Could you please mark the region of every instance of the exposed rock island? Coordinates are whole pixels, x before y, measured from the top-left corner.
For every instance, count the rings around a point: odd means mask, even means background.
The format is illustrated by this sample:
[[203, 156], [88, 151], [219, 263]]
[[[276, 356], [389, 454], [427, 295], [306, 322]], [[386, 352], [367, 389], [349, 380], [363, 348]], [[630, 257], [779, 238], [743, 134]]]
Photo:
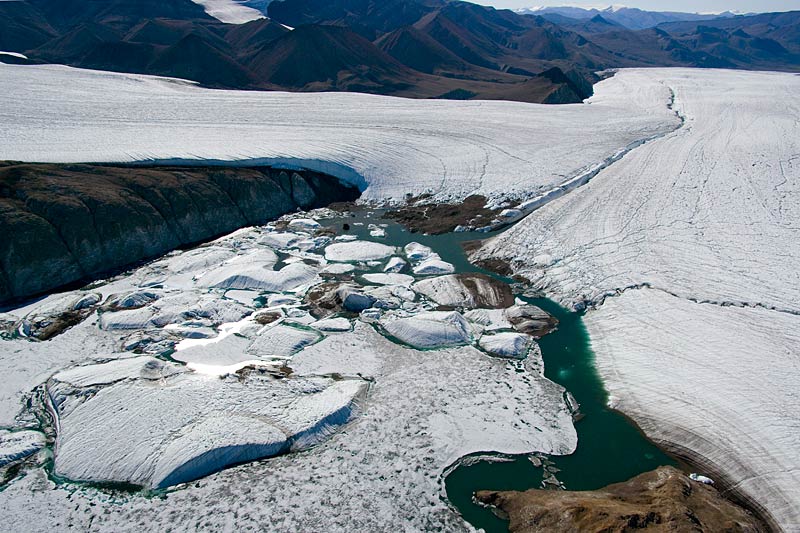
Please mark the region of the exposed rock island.
[[251, 225], [260, 224], [297, 209], [321, 207], [331, 202], [355, 200], [359, 195], [359, 190], [328, 176], [308, 171], [296, 172], [266, 168], [176, 167], [128, 167], [101, 165], [22, 164], [0, 162], [0, 225], [5, 229], [0, 250], [0, 304], [33, 296], [77, 281], [88, 280], [95, 276]]
[[596, 491], [569, 491], [531, 490], [523, 492], [502, 492], [480, 491], [475, 496], [480, 502], [497, 507], [510, 517], [510, 533], [591, 531], [618, 532], [642, 529], [663, 532], [758, 532], [766, 530], [748, 512], [723, 498], [713, 487], [694, 481], [673, 467], [665, 466], [635, 477], [625, 482], [611, 485]]

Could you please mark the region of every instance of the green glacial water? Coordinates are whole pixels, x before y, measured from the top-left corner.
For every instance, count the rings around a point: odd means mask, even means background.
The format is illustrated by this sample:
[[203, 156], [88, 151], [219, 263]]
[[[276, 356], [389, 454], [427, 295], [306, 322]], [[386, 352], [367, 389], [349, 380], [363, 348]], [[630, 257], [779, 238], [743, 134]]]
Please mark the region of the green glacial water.
[[[528, 302], [537, 305], [559, 319], [559, 328], [539, 341], [545, 364], [545, 376], [566, 388], [580, 404], [580, 411], [583, 416], [575, 425], [578, 435], [578, 448], [572, 455], [546, 457], [558, 471], [555, 475], [567, 490], [594, 490], [612, 483], [623, 481], [662, 465], [677, 465], [676, 461], [650, 442], [630, 420], [607, 406], [607, 395], [594, 365], [594, 357], [581, 314], [572, 312], [547, 299], [521, 297]], [[502, 457], [503, 461], [485, 460], [469, 461], [453, 469], [445, 479], [447, 498], [472, 525], [491, 533], [508, 531], [507, 522], [499, 518], [490, 510], [473, 503], [472, 496], [477, 490], [524, 490], [540, 487], [545, 473], [541, 467], [536, 467], [527, 455]], [[435, 236], [412, 234], [391, 220], [381, 219], [378, 211], [357, 212], [354, 217], [329, 220], [323, 223], [336, 224], [350, 223], [351, 232], [371, 241], [367, 224], [387, 224], [385, 243], [400, 246], [415, 241], [430, 247], [445, 260], [453, 264], [458, 272], [483, 272], [508, 281], [469, 263], [461, 246], [461, 242], [487, 237], [487, 234], [455, 233]]]

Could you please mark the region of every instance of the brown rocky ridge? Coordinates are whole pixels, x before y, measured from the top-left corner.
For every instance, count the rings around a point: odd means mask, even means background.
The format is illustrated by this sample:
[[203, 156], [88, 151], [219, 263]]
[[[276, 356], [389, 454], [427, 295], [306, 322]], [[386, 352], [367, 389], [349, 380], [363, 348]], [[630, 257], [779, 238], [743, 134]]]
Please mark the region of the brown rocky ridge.
[[722, 497], [714, 487], [693, 480], [675, 468], [664, 466], [653, 471], [641, 474], [625, 482], [610, 485], [600, 490], [583, 491], [530, 490], [523, 492], [503, 492], [481, 491], [476, 494], [477, 501], [493, 507], [510, 518], [509, 532], [513, 533], [564, 532], [625, 532], [641, 530], [657, 532], [743, 532], [752, 533], [768, 531], [752, 514]]

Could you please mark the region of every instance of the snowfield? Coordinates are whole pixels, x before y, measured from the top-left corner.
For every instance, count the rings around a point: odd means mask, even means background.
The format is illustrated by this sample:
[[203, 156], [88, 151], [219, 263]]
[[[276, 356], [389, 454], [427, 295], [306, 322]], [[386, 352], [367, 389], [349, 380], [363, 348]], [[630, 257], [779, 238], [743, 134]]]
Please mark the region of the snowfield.
[[[596, 86], [596, 95], [584, 105], [547, 106], [502, 102], [423, 101], [354, 94], [289, 94], [206, 90], [186, 81], [43, 66], [0, 65], [0, 160], [55, 162], [181, 162], [300, 166], [339, 177], [364, 189], [364, 201], [394, 201], [426, 192], [439, 202], [484, 193], [494, 203], [517, 198], [536, 211], [474, 253], [473, 259], [503, 259], [546, 294], [572, 308], [590, 308], [585, 319], [612, 403], [634, 418], [651, 437], [691, 456], [705, 471], [761, 508], [784, 531], [800, 530], [800, 395], [796, 393], [800, 350], [800, 75], [684, 69], [625, 70]], [[67, 526], [109, 532], [174, 526], [218, 530], [253, 526], [295, 531], [470, 529], [442, 499], [442, 472], [453, 460], [474, 451], [570, 453], [577, 441], [561, 388], [540, 376], [541, 358], [533, 339], [511, 332], [513, 310], [474, 310], [441, 314], [406, 282], [362, 289], [353, 297], [371, 303], [357, 318], [331, 315], [336, 326], [324, 331], [301, 302], [308, 290], [326, 274], [400, 272], [408, 262], [415, 277], [451, 273], [454, 267], [420, 245], [400, 251], [373, 242], [364, 250], [359, 242], [318, 240], [305, 214], [289, 234], [251, 228], [235, 233], [199, 252], [177, 253], [86, 293], [55, 295], [0, 317], [26, 336], [39, 319], [88, 299], [90, 308], [118, 293], [122, 308], [105, 309], [51, 341], [34, 343], [22, 338], [0, 342], [0, 362], [5, 370], [0, 395], [0, 424], [16, 429], [38, 427], [24, 403], [57, 373], [119, 350], [161, 354], [183, 341], [185, 359], [212, 377], [243, 363], [289, 361], [293, 379], [372, 378], [363, 413], [312, 449], [216, 473], [158, 500], [132, 494], [121, 504], [105, 493], [54, 484], [39, 467], [14, 480], [0, 494], [5, 519], [47, 532]], [[258, 269], [235, 259], [264, 246], [285, 252], [280, 271], [267, 250]], [[254, 310], [256, 296], [268, 297], [263, 329]], [[141, 384], [125, 382], [107, 390], [124, 392]], [[522, 363], [488, 356], [526, 357]], [[5, 454], [18, 458], [16, 442]], [[511, 220], [528, 211], [508, 210]], [[142, 480], [158, 486], [157, 475]]]
[[800, 397], [797, 392], [800, 316], [800, 113], [796, 97], [800, 92], [800, 77], [790, 74], [684, 70], [639, 71], [662, 81], [677, 95], [675, 107], [686, 119], [684, 128], [638, 148], [596, 176], [589, 184], [545, 206], [482, 248], [473, 258], [499, 257], [509, 260], [515, 272], [529, 278], [534, 285], [561, 302], [574, 307], [595, 306], [586, 316], [601, 373], [622, 410], [634, 417], [653, 438], [675, 444], [705, 459], [715, 471], [724, 473], [733, 487], [763, 505], [773, 518], [788, 531], [800, 529]]
[[505, 102], [485, 102], [414, 100], [358, 94], [334, 93], [305, 94], [273, 92], [206, 90], [186, 81], [75, 69], [59, 66], [17, 66], [0, 64], [0, 92], [5, 100], [0, 112], [0, 160], [48, 162], [219, 161], [243, 163], [300, 166], [339, 177], [365, 189], [364, 200], [403, 200], [406, 194], [434, 193], [436, 199], [460, 199], [474, 193], [493, 198], [526, 198], [589, 171], [594, 165], [636, 142], [674, 129], [679, 122], [666, 107], [670, 91], [657, 78], [639, 73], [626, 73], [602, 83], [590, 105], [547, 106]]
[[192, 0], [197, 4], [202, 5], [206, 13], [222, 22], [232, 24], [243, 24], [255, 20], [266, 18], [262, 12], [252, 7], [246, 5], [247, 2], [242, 0]]

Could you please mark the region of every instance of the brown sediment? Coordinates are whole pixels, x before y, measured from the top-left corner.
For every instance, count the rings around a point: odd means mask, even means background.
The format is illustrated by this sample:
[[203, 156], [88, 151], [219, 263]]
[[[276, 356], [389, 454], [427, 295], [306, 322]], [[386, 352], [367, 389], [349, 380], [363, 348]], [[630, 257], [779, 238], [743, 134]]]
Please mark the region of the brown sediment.
[[423, 195], [415, 198], [410, 198], [407, 205], [398, 208], [385, 213], [384, 217], [394, 220], [408, 229], [413, 233], [422, 233], [436, 235], [452, 232], [458, 226], [487, 226], [498, 211], [486, 208], [486, 197], [479, 195], [469, 196], [459, 203], [423, 204], [427, 197]]
[[531, 490], [523, 492], [504, 492], [480, 491], [475, 497], [481, 503], [495, 507], [507, 515], [510, 521], [509, 529], [511, 533], [564, 532], [621, 532], [637, 530], [660, 532], [763, 532], [768, 530], [759, 520], [746, 510], [723, 498], [715, 488], [695, 481], [673, 467], [664, 466], [621, 483], [613, 484], [597, 491], [579, 491]]

